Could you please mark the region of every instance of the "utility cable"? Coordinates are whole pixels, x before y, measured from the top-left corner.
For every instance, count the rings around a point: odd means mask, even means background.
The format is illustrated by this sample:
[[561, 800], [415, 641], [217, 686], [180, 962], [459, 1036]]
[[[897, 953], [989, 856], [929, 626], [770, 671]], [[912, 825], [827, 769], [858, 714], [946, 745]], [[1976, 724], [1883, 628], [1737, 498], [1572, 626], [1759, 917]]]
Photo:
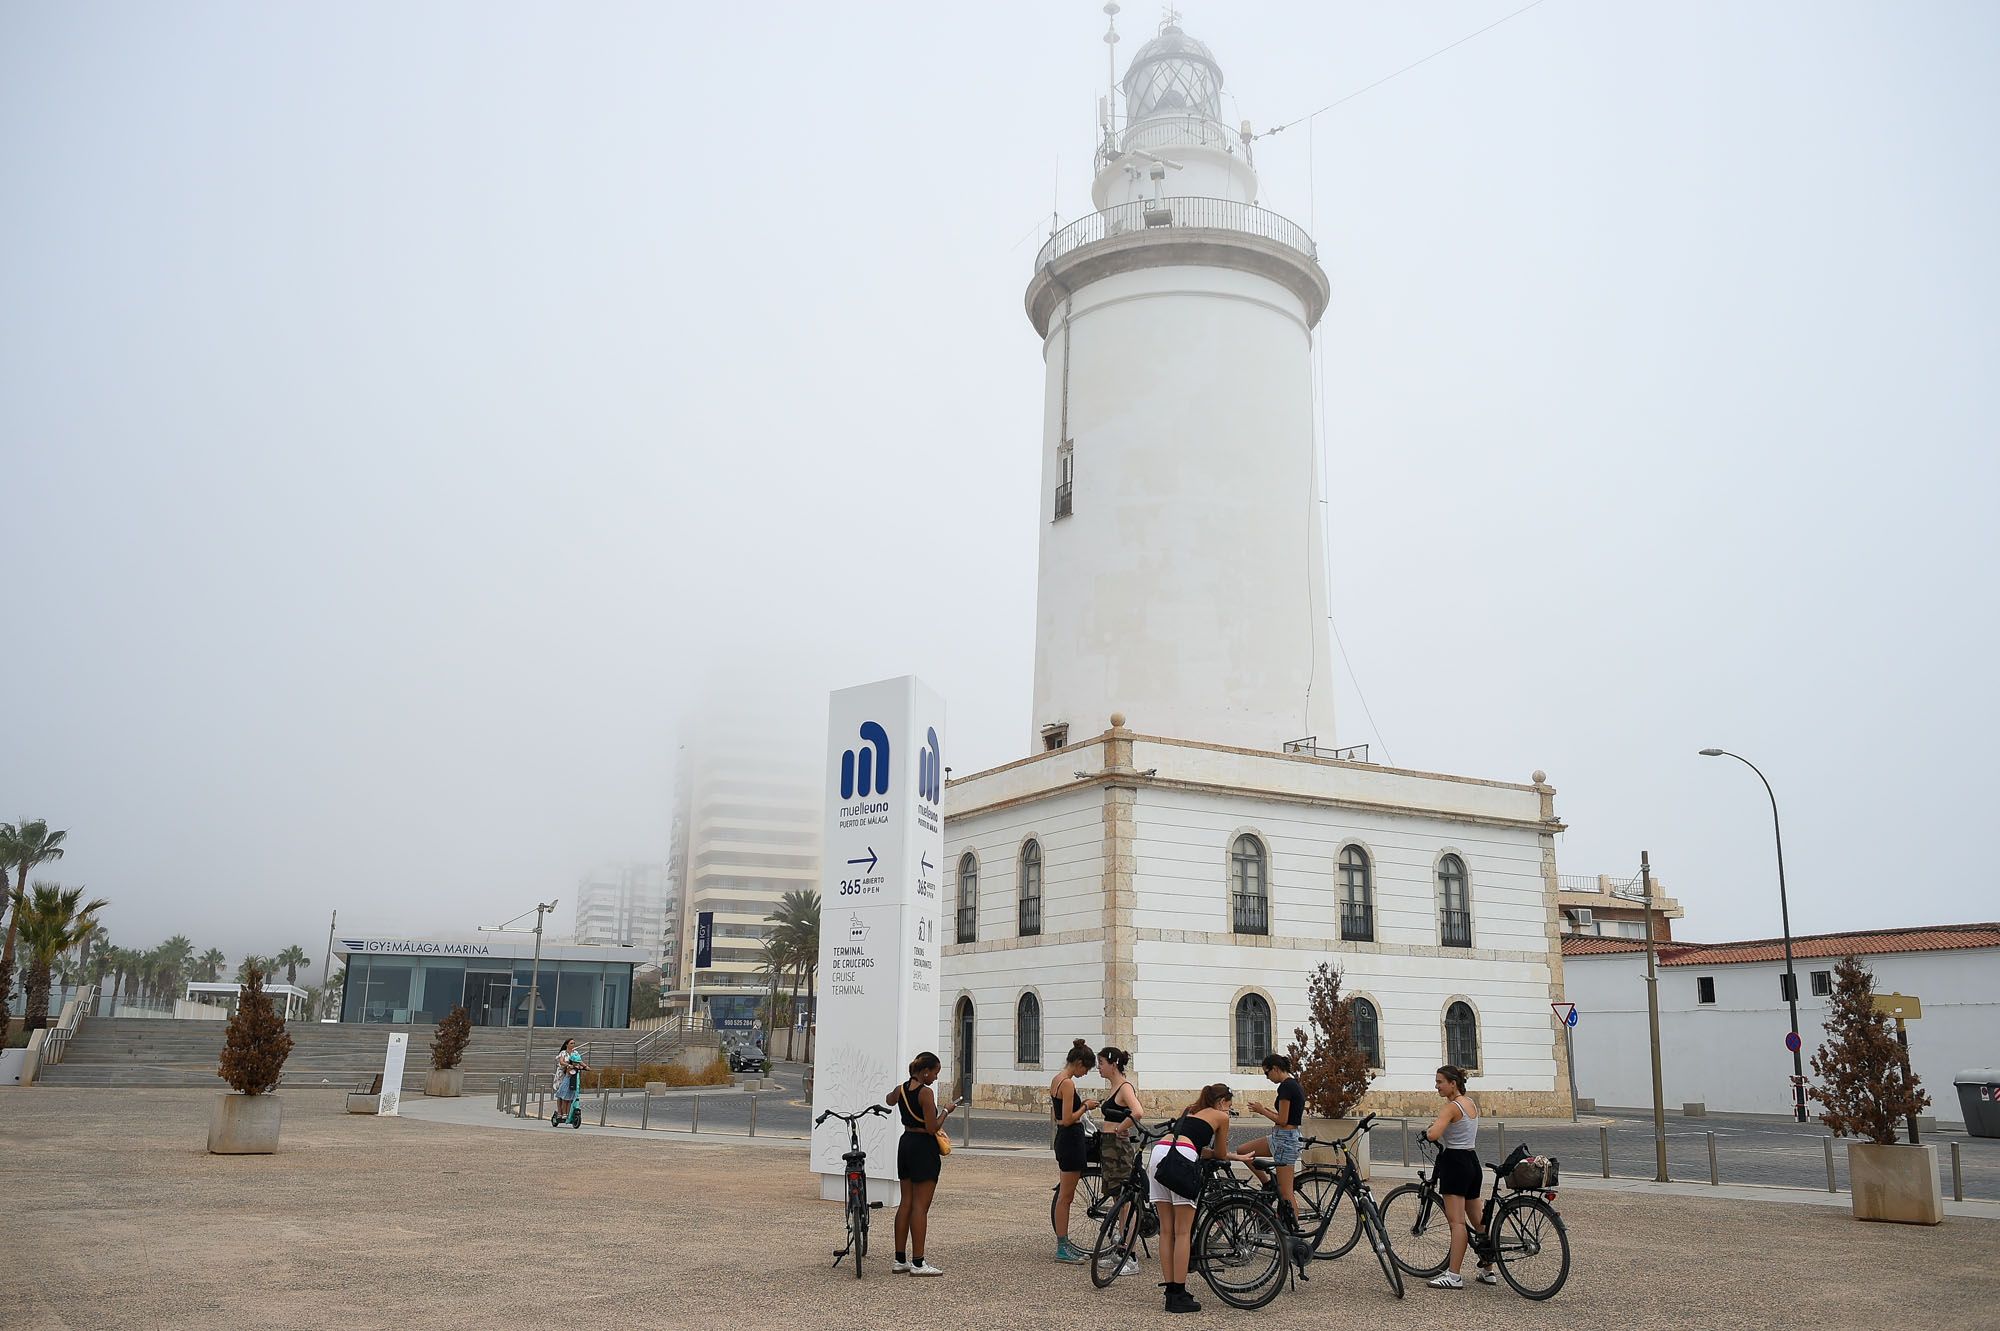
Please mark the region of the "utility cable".
[[1264, 138], [1301, 123], [1306, 123], [1325, 113], [1361, 96], [1480, 36], [1541, 5], [1545, 0], [1533, 0], [1528, 4], [1463, 37], [1413, 62], [1306, 115], [1275, 126], [1251, 137]]

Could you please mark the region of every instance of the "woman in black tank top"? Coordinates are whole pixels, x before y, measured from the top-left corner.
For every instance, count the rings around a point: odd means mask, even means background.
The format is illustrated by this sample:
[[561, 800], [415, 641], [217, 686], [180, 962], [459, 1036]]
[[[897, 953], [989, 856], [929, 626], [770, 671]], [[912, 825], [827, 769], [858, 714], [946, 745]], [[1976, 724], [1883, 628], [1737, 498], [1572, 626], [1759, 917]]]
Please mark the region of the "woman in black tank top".
[[1104, 1192], [1109, 1197], [1126, 1180], [1137, 1161], [1137, 1138], [1130, 1125], [1144, 1119], [1144, 1109], [1136, 1084], [1125, 1074], [1130, 1054], [1112, 1046], [1098, 1050], [1097, 1070], [1109, 1086], [1100, 1108], [1103, 1129], [1098, 1138]]
[[928, 1214], [941, 1172], [941, 1152], [938, 1135], [946, 1118], [959, 1106], [957, 1102], [939, 1112], [933, 1089], [942, 1065], [936, 1054], [926, 1051], [910, 1062], [910, 1077], [885, 1097], [885, 1102], [896, 1108], [902, 1128], [897, 1156], [901, 1196], [895, 1218], [895, 1271], [920, 1276], [934, 1276], [942, 1273], [925, 1260]]
[[1051, 1112], [1055, 1127], [1053, 1147], [1060, 1173], [1054, 1212], [1058, 1260], [1078, 1264], [1088, 1261], [1088, 1254], [1072, 1245], [1068, 1238], [1072, 1201], [1088, 1161], [1088, 1144], [1082, 1122], [1087, 1111], [1097, 1107], [1097, 1100], [1084, 1100], [1074, 1087], [1074, 1079], [1090, 1072], [1096, 1058], [1084, 1040], [1077, 1039], [1069, 1051], [1063, 1071], [1050, 1083]]
[[1158, 1164], [1169, 1150], [1192, 1158], [1206, 1157], [1241, 1161], [1246, 1156], [1229, 1150], [1229, 1114], [1234, 1094], [1226, 1083], [1217, 1083], [1203, 1088], [1196, 1102], [1186, 1108], [1169, 1129], [1166, 1137], [1152, 1148], [1148, 1165], [1152, 1180], [1149, 1194], [1160, 1220], [1160, 1254], [1166, 1285], [1165, 1308], [1168, 1312], [1198, 1312], [1201, 1305], [1188, 1294], [1186, 1287], [1195, 1201], [1172, 1191], [1158, 1178]]

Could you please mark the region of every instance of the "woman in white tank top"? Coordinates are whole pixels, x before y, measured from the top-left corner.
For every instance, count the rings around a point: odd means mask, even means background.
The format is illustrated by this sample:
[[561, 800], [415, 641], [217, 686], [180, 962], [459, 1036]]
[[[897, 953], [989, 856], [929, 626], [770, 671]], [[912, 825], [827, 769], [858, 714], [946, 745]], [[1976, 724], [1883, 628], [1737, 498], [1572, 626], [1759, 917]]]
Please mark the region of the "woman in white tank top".
[[[1429, 1282], [1434, 1288], [1461, 1289], [1465, 1286], [1459, 1271], [1468, 1245], [1468, 1219], [1474, 1228], [1483, 1224], [1482, 1167], [1476, 1150], [1479, 1109], [1466, 1093], [1466, 1071], [1450, 1064], [1438, 1068], [1433, 1085], [1446, 1104], [1423, 1135], [1440, 1146], [1435, 1176], [1451, 1227], [1449, 1269]], [[1488, 1263], [1481, 1263], [1478, 1278], [1482, 1283], [1495, 1284], [1498, 1278]]]

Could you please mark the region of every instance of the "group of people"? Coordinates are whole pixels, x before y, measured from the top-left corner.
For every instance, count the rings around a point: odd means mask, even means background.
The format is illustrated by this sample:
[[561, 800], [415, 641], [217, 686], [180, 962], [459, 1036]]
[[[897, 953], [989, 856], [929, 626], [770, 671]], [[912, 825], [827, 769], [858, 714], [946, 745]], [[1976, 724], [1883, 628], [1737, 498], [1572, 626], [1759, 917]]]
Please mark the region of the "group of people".
[[[1274, 1053], [1263, 1060], [1264, 1075], [1276, 1087], [1272, 1105], [1251, 1104], [1252, 1112], [1270, 1120], [1269, 1132], [1236, 1148], [1231, 1143], [1235, 1093], [1226, 1082], [1207, 1085], [1170, 1122], [1145, 1159], [1149, 1197], [1159, 1219], [1159, 1247], [1168, 1313], [1200, 1311], [1187, 1286], [1195, 1198], [1178, 1192], [1161, 1179], [1161, 1164], [1174, 1153], [1198, 1168], [1204, 1159], [1246, 1164], [1264, 1185], [1275, 1180], [1283, 1221], [1297, 1229], [1296, 1170], [1302, 1155], [1305, 1094], [1287, 1057]], [[1089, 1164], [1087, 1117], [1096, 1110], [1100, 1168], [1107, 1195], [1122, 1187], [1140, 1164], [1136, 1128], [1148, 1114], [1139, 1087], [1128, 1074], [1131, 1053], [1111, 1046], [1095, 1051], [1079, 1038], [1049, 1086], [1054, 1151], [1059, 1177], [1054, 1217], [1057, 1261], [1084, 1264], [1090, 1255], [1068, 1239], [1074, 1197]], [[898, 1152], [898, 1178], [904, 1184], [895, 1224], [895, 1270], [916, 1275], [941, 1274], [925, 1255], [928, 1215], [942, 1167], [938, 1138], [959, 1100], [940, 1110], [933, 1088], [942, 1067], [936, 1054], [925, 1052], [910, 1063], [910, 1076], [884, 1099], [900, 1111], [903, 1132]], [[1437, 1174], [1451, 1228], [1449, 1268], [1429, 1283], [1437, 1289], [1460, 1289], [1469, 1228], [1481, 1225], [1481, 1165], [1475, 1149], [1479, 1109], [1466, 1092], [1466, 1072], [1449, 1064], [1437, 1069], [1434, 1086], [1445, 1103], [1423, 1135], [1441, 1146]], [[1107, 1086], [1103, 1096], [1086, 1098], [1075, 1083], [1094, 1070]], [[1490, 1285], [1498, 1279], [1489, 1263], [1479, 1265], [1478, 1280]], [[1130, 1257], [1122, 1274], [1133, 1274], [1137, 1264]], [[1272, 1165], [1268, 1176], [1259, 1162], [1266, 1157]]]

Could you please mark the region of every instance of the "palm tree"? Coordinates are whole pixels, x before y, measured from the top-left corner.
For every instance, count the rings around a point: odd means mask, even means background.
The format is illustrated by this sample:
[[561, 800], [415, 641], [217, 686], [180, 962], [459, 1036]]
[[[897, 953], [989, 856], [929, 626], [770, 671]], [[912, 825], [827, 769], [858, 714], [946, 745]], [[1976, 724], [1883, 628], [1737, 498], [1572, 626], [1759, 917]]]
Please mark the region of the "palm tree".
[[255, 954], [247, 954], [240, 962], [235, 975], [236, 981], [240, 984], [249, 983], [249, 974], [253, 969], [268, 976], [274, 967], [271, 959]]
[[[16, 823], [0, 823], [0, 870], [12, 869], [16, 875], [12, 894], [5, 894], [4, 884], [0, 884], [0, 893], [15, 901], [26, 899], [28, 873], [36, 866], [62, 858], [66, 831], [50, 832], [45, 819], [23, 819]], [[17, 903], [8, 923], [4, 946], [0, 951], [0, 1013], [6, 1010], [11, 991], [15, 964], [15, 949], [20, 909]]]
[[290, 945], [271, 959], [273, 967], [281, 966], [286, 969], [287, 984], [296, 986], [297, 972], [300, 967], [310, 967], [310, 957], [299, 945]]
[[774, 1035], [780, 1024], [779, 989], [783, 977], [793, 968], [793, 957], [789, 938], [774, 929], [760, 940], [760, 960], [758, 973], [769, 977], [770, 987], [765, 1016], [767, 1029]]
[[226, 956], [221, 950], [211, 947], [202, 953], [194, 965], [197, 976], [201, 981], [213, 983], [217, 981], [226, 963]]
[[95, 913], [109, 904], [100, 898], [83, 903], [83, 888], [63, 889], [58, 885], [37, 882], [30, 895], [16, 889], [12, 896], [14, 913], [27, 962], [25, 977], [27, 1000], [25, 1029], [31, 1031], [46, 1028], [52, 968], [57, 957], [80, 941], [97, 924]]
[[79, 945], [78, 970], [81, 976], [88, 977], [91, 983], [101, 978], [102, 966], [97, 966], [93, 976], [93, 954], [100, 954], [109, 944], [109, 933], [102, 925], [94, 927]]
[[[788, 943], [792, 953], [795, 970], [803, 976], [806, 982], [808, 1011], [813, 1006], [819, 946], [821, 899], [818, 892], [807, 889], [797, 889], [785, 893], [779, 905], [769, 918]], [[815, 1023], [809, 1017], [807, 1028], [807, 1046], [806, 1061], [811, 1062]]]

